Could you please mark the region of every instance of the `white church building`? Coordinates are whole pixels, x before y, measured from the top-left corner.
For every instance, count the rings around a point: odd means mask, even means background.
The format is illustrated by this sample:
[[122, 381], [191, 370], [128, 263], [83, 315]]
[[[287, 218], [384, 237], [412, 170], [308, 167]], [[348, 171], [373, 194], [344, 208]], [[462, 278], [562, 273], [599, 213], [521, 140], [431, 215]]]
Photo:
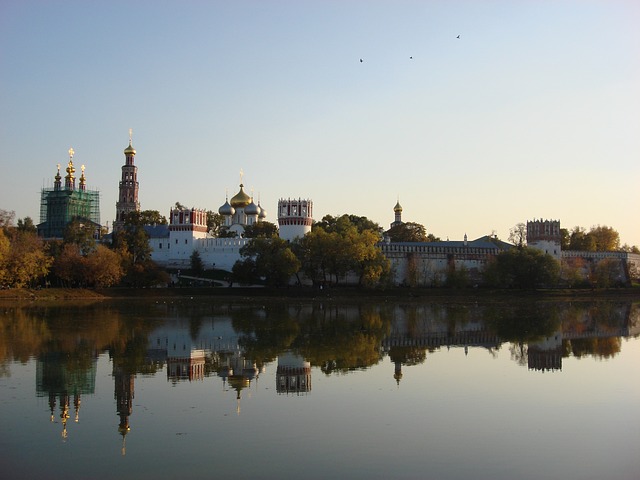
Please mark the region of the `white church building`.
[[[214, 268], [229, 271], [240, 258], [240, 249], [251, 240], [244, 237], [245, 228], [267, 219], [267, 212], [261, 205], [254, 202], [253, 197], [244, 192], [244, 186], [241, 182], [239, 192], [228, 200], [217, 211], [223, 218], [223, 225], [229, 232], [233, 232], [236, 236], [222, 238], [211, 235], [208, 231], [206, 210], [194, 208], [171, 208], [169, 215], [169, 224], [147, 227], [147, 232], [150, 236], [149, 242], [152, 249], [151, 259], [162, 266], [172, 268], [189, 268], [193, 251], [198, 251], [203, 264], [206, 269]], [[279, 236], [288, 241], [301, 237], [310, 231], [313, 221], [313, 202], [308, 199], [288, 199], [279, 199], [278, 212]]]

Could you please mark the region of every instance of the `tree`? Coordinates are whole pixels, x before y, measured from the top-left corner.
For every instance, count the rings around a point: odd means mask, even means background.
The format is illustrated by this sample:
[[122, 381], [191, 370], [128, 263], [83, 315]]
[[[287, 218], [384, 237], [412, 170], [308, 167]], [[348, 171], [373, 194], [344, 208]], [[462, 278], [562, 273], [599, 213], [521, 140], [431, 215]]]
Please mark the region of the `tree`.
[[124, 276], [124, 270], [122, 266], [122, 259], [120, 255], [103, 245], [98, 245], [96, 249], [84, 258], [85, 281], [87, 285], [99, 288], [109, 287], [118, 284]]
[[17, 226], [18, 230], [26, 232], [35, 233], [33, 234], [37, 233], [37, 229], [33, 222], [33, 220], [28, 216], [23, 219], [18, 219]]
[[36, 234], [15, 229], [8, 230], [8, 236], [10, 247], [8, 253], [4, 259], [3, 272], [4, 278], [2, 279], [3, 283], [12, 287], [19, 288], [33, 286], [48, 274], [53, 260], [48, 254], [46, 246], [42, 240]]
[[190, 263], [191, 269], [195, 275], [199, 275], [203, 273], [204, 267], [202, 259], [198, 250], [193, 250], [193, 251], [190, 257]]
[[[326, 216], [320, 224], [316, 224], [310, 233], [294, 242], [294, 249], [302, 265], [302, 272], [316, 284], [332, 279], [336, 284], [349, 273], [357, 274], [359, 284], [373, 285], [379, 282], [389, 273], [390, 267], [388, 260], [383, 256], [377, 245], [380, 240], [380, 229], [362, 227], [376, 225], [357, 217], [343, 216], [337, 218]], [[356, 218], [357, 224], [352, 223], [351, 218]]]
[[510, 242], [518, 247], [523, 247], [526, 243], [526, 225], [523, 223], [519, 223], [510, 229], [508, 240]]
[[595, 227], [592, 227], [588, 235], [593, 238], [595, 246], [595, 250], [600, 252], [611, 251], [617, 251], [620, 247], [620, 241], [618, 232], [611, 227], [599, 225]]
[[207, 229], [209, 233], [215, 237], [219, 237], [220, 231], [223, 226], [224, 221], [224, 217], [218, 213], [209, 210], [205, 213], [207, 213]]
[[245, 227], [244, 234], [244, 238], [272, 238], [278, 236], [278, 227], [273, 223], [265, 221], [261, 221]]
[[276, 237], [274, 238], [254, 238], [240, 249], [240, 255], [246, 259], [239, 261], [246, 264], [234, 268], [234, 272], [239, 271], [245, 273], [249, 270], [254, 281], [264, 278], [267, 285], [279, 287], [287, 284], [292, 275], [298, 272], [300, 268], [300, 262], [291, 249], [289, 245], [285, 240]]
[[386, 236], [388, 236], [392, 242], [427, 242], [428, 239], [425, 227], [421, 224], [410, 222], [406, 222], [397, 224], [392, 227], [386, 232]]
[[2, 209], [0, 209], [0, 228], [7, 229], [5, 228], [12, 227], [13, 225], [13, 220], [15, 217], [15, 212], [13, 211], [9, 211]]
[[139, 213], [141, 225], [146, 225], [153, 226], [158, 225], [167, 225], [167, 220], [165, 216], [161, 215], [158, 210], [144, 210]]
[[95, 233], [95, 226], [92, 222], [78, 218], [76, 218], [67, 224], [64, 231], [63, 238], [63, 244], [74, 244], [79, 247], [82, 254], [88, 253], [96, 248], [96, 242], [94, 237]]
[[375, 231], [381, 238], [383, 229], [377, 223], [372, 221], [366, 217], [344, 214], [338, 217], [334, 217], [330, 215], [325, 215], [320, 222], [317, 222], [314, 226], [314, 228], [322, 228], [328, 233], [344, 233], [349, 228], [353, 226], [359, 231], [370, 230]]
[[495, 287], [506, 288], [534, 289], [540, 287], [556, 286], [559, 276], [560, 268], [558, 262], [551, 256], [536, 249], [522, 247], [504, 251], [495, 256], [487, 266], [484, 273], [485, 281], [490, 285]]
[[76, 243], [68, 243], [63, 245], [62, 250], [56, 256], [52, 268], [54, 275], [61, 281], [63, 286], [68, 287], [78, 286], [82, 284], [84, 276], [83, 267], [83, 259], [80, 248]]
[[588, 235], [584, 228], [576, 226], [571, 231], [569, 235], [569, 250], [578, 251], [596, 251], [595, 239], [591, 236]]

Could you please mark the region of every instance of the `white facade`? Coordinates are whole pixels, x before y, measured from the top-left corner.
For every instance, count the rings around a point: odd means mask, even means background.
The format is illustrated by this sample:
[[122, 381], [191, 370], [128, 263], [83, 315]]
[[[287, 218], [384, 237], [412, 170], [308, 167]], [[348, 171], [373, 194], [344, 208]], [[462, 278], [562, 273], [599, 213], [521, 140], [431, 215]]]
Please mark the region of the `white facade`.
[[[190, 268], [192, 252], [198, 251], [205, 269], [217, 269], [231, 271], [235, 263], [241, 259], [240, 250], [252, 239], [244, 238], [244, 228], [266, 219], [266, 210], [254, 202], [252, 197], [245, 193], [241, 183], [239, 192], [219, 208], [218, 212], [223, 218], [223, 225], [231, 232], [235, 233], [236, 237], [215, 237], [207, 232], [207, 210], [178, 208], [172, 209], [169, 216], [169, 225], [150, 227], [146, 228], [150, 238], [149, 242], [152, 249], [151, 259], [160, 265], [171, 268]], [[313, 202], [307, 199], [279, 200], [278, 209], [281, 239], [290, 240], [303, 236], [311, 230], [313, 207]]]
[[280, 199], [278, 203], [278, 213], [279, 235], [283, 240], [291, 241], [295, 239], [304, 237], [311, 229], [313, 222], [313, 202], [308, 199]]

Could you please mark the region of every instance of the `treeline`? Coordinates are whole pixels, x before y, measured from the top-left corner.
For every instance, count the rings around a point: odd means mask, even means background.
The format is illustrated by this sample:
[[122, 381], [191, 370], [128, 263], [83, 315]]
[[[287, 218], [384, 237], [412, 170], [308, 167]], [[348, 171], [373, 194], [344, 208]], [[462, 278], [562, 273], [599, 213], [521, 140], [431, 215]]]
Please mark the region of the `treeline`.
[[145, 220], [139, 211], [129, 215], [126, 228], [114, 235], [110, 244], [104, 244], [97, 241], [93, 225], [79, 218], [72, 221], [66, 227], [63, 239], [46, 241], [39, 237], [35, 226], [30, 218], [20, 219], [14, 226], [14, 212], [0, 210], [0, 287], [5, 288], [20, 288], [41, 286], [76, 287], [95, 287], [99, 288], [121, 285], [138, 287], [155, 285], [168, 282], [168, 274], [151, 261], [151, 250], [144, 227]]

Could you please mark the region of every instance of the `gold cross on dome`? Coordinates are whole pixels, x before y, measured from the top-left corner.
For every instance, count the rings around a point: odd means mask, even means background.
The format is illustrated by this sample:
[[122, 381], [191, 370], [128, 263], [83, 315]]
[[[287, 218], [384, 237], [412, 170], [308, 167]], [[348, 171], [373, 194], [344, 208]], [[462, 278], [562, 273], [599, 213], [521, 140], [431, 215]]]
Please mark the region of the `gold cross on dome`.
[[73, 148], [70, 148], [68, 151], [70, 159], [72, 159], [74, 155], [75, 152], [74, 152]]
[[241, 168], [239, 173], [240, 175], [240, 184], [244, 183], [243, 182], [243, 177], [244, 173], [242, 169]]

